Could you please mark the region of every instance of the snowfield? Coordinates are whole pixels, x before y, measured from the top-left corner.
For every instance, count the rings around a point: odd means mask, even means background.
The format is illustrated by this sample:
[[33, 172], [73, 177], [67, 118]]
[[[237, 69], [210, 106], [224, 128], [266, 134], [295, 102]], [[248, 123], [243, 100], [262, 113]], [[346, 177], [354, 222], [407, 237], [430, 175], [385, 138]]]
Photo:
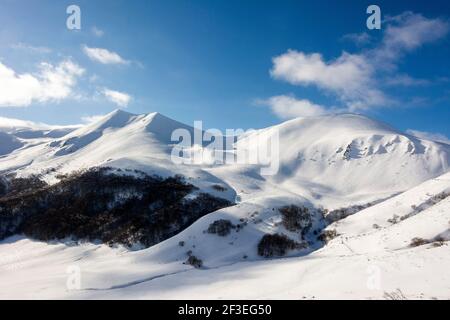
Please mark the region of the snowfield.
[[[137, 170], [166, 177], [180, 174], [200, 190], [236, 203], [232, 206], [206, 215], [175, 236], [146, 249], [134, 250], [125, 247], [75, 241], [40, 242], [17, 235], [0, 241], [0, 299], [7, 299], [350, 299], [450, 299], [450, 173], [450, 145], [421, 139], [400, 132], [386, 125], [360, 115], [346, 114], [294, 119], [270, 128], [258, 130], [239, 137], [234, 149], [251, 153], [258, 149], [261, 136], [269, 136], [277, 132], [280, 146], [278, 174], [270, 176], [261, 175], [261, 166], [252, 164], [178, 165], [171, 162], [172, 132], [180, 127], [193, 133], [193, 128], [158, 114], [135, 115], [118, 110], [89, 125], [69, 128], [55, 128], [60, 134], [41, 133], [21, 136], [11, 127], [0, 128], [0, 173], [14, 172], [19, 176], [39, 174], [50, 183], [58, 182], [58, 174], [99, 166]], [[285, 256], [266, 258], [258, 255], [258, 244], [265, 234], [282, 234], [293, 240], [307, 245], [287, 252]], [[302, 236], [286, 227], [280, 208], [293, 205], [306, 209], [311, 218], [311, 227]], [[233, 227], [223, 235], [209, 232], [210, 225], [222, 220], [229, 221]], [[185, 263], [190, 255], [203, 260], [202, 268], [196, 268]], [[326, 219], [335, 210], [341, 210], [337, 219]], [[323, 234], [328, 236], [325, 242], [318, 239]], [[30, 127], [28, 131], [48, 130]]]

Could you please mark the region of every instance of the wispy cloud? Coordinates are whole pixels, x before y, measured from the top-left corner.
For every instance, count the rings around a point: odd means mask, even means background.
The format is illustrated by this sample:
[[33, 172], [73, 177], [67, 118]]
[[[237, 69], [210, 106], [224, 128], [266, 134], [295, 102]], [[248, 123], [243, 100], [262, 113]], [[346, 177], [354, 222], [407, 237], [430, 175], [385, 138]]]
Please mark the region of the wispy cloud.
[[128, 61], [123, 58], [118, 54], [115, 52], [110, 51], [106, 49], [100, 48], [92, 48], [85, 45], [83, 45], [82, 48], [83, 52], [92, 60], [103, 64], [129, 64], [129, 61]]
[[91, 115], [89, 116], [83, 116], [81, 119], [81, 120], [83, 123], [88, 124], [96, 122], [105, 117], [105, 115]]
[[80, 125], [51, 125], [40, 122], [35, 122], [33, 121], [16, 119], [12, 118], [0, 117], [0, 131], [4, 131], [7, 132], [12, 131], [16, 131], [20, 129], [27, 129], [44, 130], [48, 130], [68, 128], [78, 128]]
[[85, 70], [75, 63], [70, 60], [65, 60], [57, 65], [53, 65], [49, 63], [40, 63], [39, 70], [36, 74], [28, 73], [18, 74], [12, 69], [0, 62], [0, 107], [23, 107], [28, 106], [34, 102], [60, 101], [71, 96], [78, 79], [84, 74]]
[[320, 53], [307, 54], [292, 50], [287, 51], [289, 52], [274, 58], [271, 74], [275, 79], [283, 80], [291, 84], [303, 86], [313, 85], [328, 92], [335, 94], [341, 102], [345, 103], [350, 110], [366, 109], [372, 106], [384, 104], [388, 102], [388, 100], [382, 91], [376, 88], [376, 84], [374, 80], [374, 68], [363, 56], [359, 55], [344, 53], [337, 59], [332, 61], [325, 61]]
[[442, 134], [438, 133], [434, 133], [423, 131], [409, 129], [408, 131], [407, 129], [407, 133], [413, 136], [417, 137], [421, 139], [429, 140], [446, 143], [446, 144], [450, 144], [450, 139], [446, 136]]
[[353, 33], [344, 35], [340, 40], [352, 42], [358, 46], [362, 46], [368, 44], [371, 40], [371, 39], [370, 35], [366, 32], [361, 32], [363, 33]]
[[402, 86], [406, 87], [417, 86], [424, 86], [428, 85], [432, 82], [431, 81], [426, 79], [422, 79], [414, 78], [408, 75], [404, 74], [398, 74], [400, 75], [395, 75], [391, 77], [387, 78], [385, 84], [391, 86]]
[[44, 46], [35, 46], [21, 42], [13, 44], [10, 47], [17, 50], [23, 50], [30, 51], [34, 53], [44, 54], [48, 54], [52, 52], [52, 49], [49, 48]]
[[[403, 55], [424, 45], [439, 40], [449, 33], [449, 23], [440, 19], [429, 19], [419, 14], [407, 12], [400, 15], [388, 18], [386, 22], [386, 27], [381, 41], [375, 48], [363, 49], [358, 53], [351, 54], [344, 51], [337, 59], [325, 60], [320, 53], [307, 53], [295, 50], [289, 50], [285, 53], [273, 59], [273, 66], [269, 73], [274, 79], [281, 80], [297, 86], [314, 86], [329, 94], [334, 95], [341, 104], [349, 111], [356, 111], [365, 110], [376, 107], [395, 105], [395, 100], [387, 95], [384, 91], [384, 86], [414, 86], [428, 84], [428, 79], [416, 79], [408, 75], [397, 73], [397, 66], [400, 59]], [[365, 41], [367, 37], [362, 34], [354, 34], [345, 36], [356, 41]]]
[[112, 90], [107, 88], [103, 88], [100, 93], [107, 99], [115, 104], [120, 107], [127, 107], [130, 102], [132, 98], [129, 94], [123, 92]]
[[399, 58], [406, 53], [414, 50], [422, 46], [436, 41], [446, 36], [449, 31], [449, 23], [439, 18], [433, 19], [429, 19], [420, 14], [416, 14], [411, 12], [405, 12], [397, 16], [390, 17], [386, 19], [387, 26], [383, 38], [381, 45], [372, 51], [377, 63], [394, 62]]
[[94, 36], [99, 37], [99, 38], [104, 36], [104, 31], [100, 29], [96, 26], [93, 26], [91, 29], [92, 32]]
[[298, 99], [293, 96], [287, 95], [282, 95], [278, 96], [275, 96], [265, 100], [260, 100], [256, 103], [260, 105], [265, 105], [270, 107], [273, 113], [282, 119], [289, 119], [299, 117], [309, 117], [322, 115], [327, 113], [327, 109], [322, 106], [315, 104], [308, 100], [304, 99]]
[[0, 117], [0, 130], [2, 131], [16, 129], [32, 128], [35, 129], [51, 129], [51, 126], [42, 123], [38, 123], [31, 121], [16, 119], [12, 118]]

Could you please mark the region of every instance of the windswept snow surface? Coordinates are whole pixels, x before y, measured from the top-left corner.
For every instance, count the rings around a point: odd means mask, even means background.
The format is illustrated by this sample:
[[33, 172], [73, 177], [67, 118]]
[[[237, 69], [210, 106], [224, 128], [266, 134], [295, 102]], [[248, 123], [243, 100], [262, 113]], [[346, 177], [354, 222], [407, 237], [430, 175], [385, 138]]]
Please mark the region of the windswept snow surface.
[[[96, 166], [107, 166], [142, 170], [148, 173], [166, 176], [181, 174], [202, 190], [238, 203], [207, 215], [177, 235], [148, 249], [133, 251], [120, 247], [111, 248], [101, 244], [65, 242], [43, 243], [16, 236], [0, 242], [0, 298], [141, 299], [190, 299], [281, 298], [294, 299], [349, 298], [368, 299], [389, 298], [395, 291], [405, 298], [450, 299], [450, 251], [447, 242], [450, 238], [450, 173], [446, 173], [450, 162], [450, 146], [405, 135], [386, 125], [362, 116], [349, 114], [294, 119], [276, 126], [244, 134], [235, 145], [235, 149], [251, 153], [257, 149], [262, 136], [279, 135], [280, 156], [278, 173], [272, 176], [263, 176], [258, 165], [241, 165], [230, 163], [219, 165], [176, 165], [169, 159], [172, 148], [171, 133], [179, 127], [193, 133], [194, 129], [157, 113], [135, 115], [118, 110], [93, 123], [77, 129], [62, 137], [37, 141], [0, 158], [0, 171], [14, 171], [20, 175], [40, 173], [50, 182], [56, 181], [56, 174]], [[384, 200], [326, 227], [339, 235], [327, 244], [316, 241], [307, 249], [291, 251], [285, 258], [265, 259], [257, 255], [257, 244], [265, 233], [283, 233], [292, 238], [299, 237], [282, 227], [279, 207], [292, 204], [306, 206], [314, 213], [314, 227], [321, 225], [317, 208], [329, 210], [377, 201]], [[207, 233], [208, 225], [219, 219], [230, 220], [234, 225], [246, 224], [224, 237]], [[203, 260], [203, 269], [197, 269], [184, 264], [188, 252]], [[77, 270], [81, 274], [80, 289], [73, 289], [68, 282]], [[414, 238], [426, 239], [426, 245], [409, 246]], [[224, 191], [216, 190], [215, 185], [224, 186]]]
[[61, 126], [49, 125], [41, 123], [36, 123], [31, 121], [27, 121], [16, 119], [0, 117], [0, 132], [3, 132], [11, 134], [19, 138], [26, 139], [49, 138], [56, 138], [61, 137], [80, 127], [82, 125]]
[[0, 156], [6, 155], [17, 149], [21, 148], [24, 144], [18, 139], [12, 135], [6, 133], [0, 132]]

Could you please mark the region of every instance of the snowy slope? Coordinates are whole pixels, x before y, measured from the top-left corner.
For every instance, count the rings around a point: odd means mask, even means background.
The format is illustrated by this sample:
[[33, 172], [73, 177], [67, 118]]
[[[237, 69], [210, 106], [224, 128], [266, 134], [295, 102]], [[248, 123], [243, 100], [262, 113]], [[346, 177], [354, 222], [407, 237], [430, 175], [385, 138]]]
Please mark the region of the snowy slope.
[[[79, 127], [77, 126], [52, 126], [40, 123], [15, 119], [0, 117], [0, 157], [4, 157], [21, 148], [27, 146], [31, 146], [43, 143], [52, 139], [64, 136]], [[13, 165], [12, 168], [17, 167]]]
[[[291, 299], [314, 298], [358, 298], [377, 299], [388, 298], [387, 294], [401, 291], [401, 296], [410, 299], [432, 298], [449, 299], [450, 276], [447, 271], [450, 264], [450, 251], [446, 242], [439, 246], [432, 243], [417, 247], [409, 247], [410, 240], [418, 236], [430, 239], [439, 234], [449, 240], [450, 196], [415, 215], [396, 224], [390, 224], [378, 229], [373, 229], [372, 224], [380, 222], [376, 215], [393, 216], [397, 211], [399, 201], [405, 207], [417, 204], [418, 198], [426, 200], [431, 193], [449, 190], [449, 174], [427, 182], [405, 193], [341, 221], [338, 230], [343, 234], [321, 249], [306, 256], [272, 260], [241, 260], [242, 250], [254, 250], [254, 245], [245, 246], [245, 242], [235, 246], [229, 245], [230, 238], [218, 240], [216, 235], [205, 235], [198, 231], [206, 226], [208, 221], [200, 221], [176, 237], [149, 249], [133, 252], [122, 249], [90, 244], [75, 245], [53, 244], [49, 245], [19, 238], [11, 238], [0, 245], [2, 255], [0, 282], [5, 289], [0, 292], [0, 298], [128, 298], [151, 299], [201, 298], [205, 299], [248, 298], [286, 298]], [[201, 271], [181, 264], [181, 256], [187, 248], [174, 245], [180, 239], [188, 240], [187, 245], [208, 263]], [[82, 273], [82, 289], [72, 291], [66, 289], [67, 267], [79, 267]], [[228, 263], [217, 263], [217, 256], [227, 256]], [[205, 241], [211, 242], [210, 246], [202, 245]], [[213, 213], [218, 217], [224, 213]]]
[[[194, 129], [157, 113], [141, 115], [136, 115], [119, 110], [116, 110], [95, 122], [80, 128], [60, 138], [48, 140], [42, 140], [34, 145], [29, 146], [20, 152], [13, 153], [0, 160], [0, 171], [7, 171], [13, 169], [19, 175], [44, 174], [44, 178], [51, 182], [55, 182], [55, 176], [61, 173], [69, 173], [82, 168], [88, 168], [98, 166], [106, 166], [140, 170], [150, 174], [155, 174], [165, 177], [180, 174], [186, 176], [190, 183], [211, 194], [218, 194], [211, 186], [219, 184], [227, 187], [226, 183], [197, 166], [181, 167], [171, 162], [170, 155], [172, 147], [171, 134], [175, 129], [182, 128], [192, 132]], [[221, 197], [234, 201], [236, 193], [228, 187], [226, 192], [220, 193]]]
[[[21, 175], [42, 173], [47, 181], [54, 182], [57, 174], [95, 166], [106, 166], [135, 169], [163, 176], [181, 174], [203, 191], [237, 202], [234, 206], [207, 215], [176, 236], [145, 250], [135, 251], [92, 244], [60, 243], [45, 244], [14, 236], [0, 243], [0, 267], [7, 271], [0, 274], [1, 298], [23, 297], [30, 298], [282, 298], [378, 298], [399, 288], [410, 298], [430, 297], [449, 298], [450, 279], [445, 271], [450, 265], [450, 257], [447, 244], [437, 248], [431, 244], [412, 248], [408, 246], [414, 237], [419, 237], [431, 242], [438, 236], [448, 237], [450, 200], [444, 196], [450, 189], [450, 177], [447, 173], [450, 162], [450, 146], [409, 136], [374, 120], [358, 115], [347, 114], [295, 119], [270, 128], [255, 131], [241, 136], [234, 148], [239, 151], [256, 152], [261, 141], [277, 132], [280, 146], [280, 169], [275, 176], [263, 176], [260, 172], [261, 166], [253, 164], [195, 165], [176, 165], [169, 159], [172, 148], [171, 133], [180, 127], [192, 133], [194, 129], [157, 113], [137, 115], [117, 110], [95, 122], [77, 129], [62, 137], [37, 140], [0, 158], [0, 171], [14, 171]], [[325, 246], [309, 233], [309, 248], [291, 251], [285, 259], [267, 260], [257, 255], [257, 244], [264, 234], [282, 233], [294, 239], [299, 235], [285, 229], [281, 223], [280, 207], [292, 204], [309, 208], [313, 218], [313, 230], [325, 227], [318, 208], [333, 209], [376, 201], [381, 202], [326, 227], [340, 235]], [[74, 265], [82, 269], [82, 291], [68, 291], [66, 287], [66, 268]], [[221, 219], [230, 220], [237, 228], [224, 237], [206, 232], [211, 223]], [[382, 286], [375, 289], [367, 287], [368, 271], [375, 269], [382, 277]], [[190, 252], [204, 261], [203, 269], [195, 270], [183, 263]], [[224, 191], [215, 189], [216, 184], [225, 187]], [[410, 276], [418, 280], [411, 283]]]
[[6, 155], [17, 149], [21, 148], [24, 144], [23, 142], [22, 142], [14, 136], [10, 134], [2, 132], [0, 132], [0, 156]]
[[[358, 201], [367, 201], [374, 195], [380, 198], [400, 192], [447, 171], [450, 164], [450, 146], [416, 138], [399, 132], [384, 124], [359, 115], [343, 114], [309, 118], [295, 119], [267, 129], [257, 131], [239, 140], [238, 146], [254, 152], [258, 148], [259, 136], [273, 134], [275, 128], [279, 132], [280, 146], [280, 169], [277, 175], [267, 178], [268, 182], [280, 188], [291, 191], [293, 190], [314, 202], [331, 202], [331, 197], [338, 198], [344, 196], [347, 200]], [[327, 199], [320, 200], [325, 194]]]
[[80, 128], [63, 137], [32, 146], [0, 160], [0, 171], [20, 167], [19, 174], [44, 173], [56, 168], [58, 172], [68, 172], [81, 168], [103, 165], [135, 168], [151, 173], [159, 173], [163, 175], [183, 174], [194, 178], [199, 171], [202, 175], [215, 176], [217, 181], [224, 181], [232, 186], [243, 200], [267, 195], [300, 196], [320, 205], [335, 207], [367, 202], [388, 197], [447, 171], [450, 161], [450, 146], [405, 135], [383, 124], [362, 116], [348, 114], [296, 119], [242, 136], [236, 145], [238, 152], [251, 153], [260, 148], [260, 137], [278, 132], [280, 149], [280, 168], [275, 176], [261, 176], [261, 166], [232, 164], [211, 166], [207, 165], [184, 166], [174, 165], [169, 156], [175, 143], [171, 141], [171, 134], [175, 129], [184, 128], [193, 134], [194, 129], [157, 113], [138, 115], [116, 110], [96, 122]]
[[54, 125], [50, 125], [28, 121], [10, 118], [0, 117], [0, 132], [10, 133], [19, 138], [26, 139], [49, 138], [56, 138], [61, 137], [80, 127], [80, 125], [60, 126]]
[[[280, 159], [280, 169], [275, 176], [260, 177], [260, 167], [255, 165], [245, 166], [240, 165], [216, 166], [203, 166], [213, 174], [232, 180], [235, 176], [267, 181], [258, 185], [276, 185], [277, 189], [282, 189], [297, 193], [315, 202], [323, 195], [338, 197], [361, 196], [378, 194], [393, 194], [407, 189], [425, 180], [447, 172], [450, 161], [450, 146], [429, 141], [421, 140], [411, 136], [404, 135], [385, 125], [362, 116], [345, 114], [312, 118], [300, 118], [286, 122], [274, 127], [257, 131], [240, 138], [236, 146], [239, 151], [252, 152], [261, 146], [259, 136], [279, 131]], [[192, 133], [194, 129], [157, 113], [138, 115], [116, 110], [96, 122], [80, 128], [63, 137], [25, 150], [19, 154], [15, 154], [0, 161], [0, 170], [23, 165], [23, 173], [37, 173], [53, 167], [66, 172], [80, 168], [101, 165], [107, 162], [112, 166], [118, 161], [133, 162], [152, 167], [156, 163], [176, 171], [170, 160], [170, 153], [175, 142], [171, 142], [171, 134], [175, 129], [182, 128]], [[383, 176], [380, 180], [379, 172], [383, 172]]]
[[[90, 167], [114, 160], [126, 158], [134, 162], [145, 158], [160, 159], [168, 159], [168, 145], [166, 141], [170, 141], [170, 132], [182, 125], [156, 113], [147, 115], [135, 115], [118, 110], [111, 113], [94, 123], [86, 125], [60, 138], [40, 144], [26, 150], [20, 154], [15, 154], [1, 162], [0, 166], [3, 170], [22, 164], [26, 166], [27, 173], [38, 173], [52, 167], [66, 171], [70, 171], [85, 167]], [[32, 165], [26, 165], [26, 164], [32, 162]]]

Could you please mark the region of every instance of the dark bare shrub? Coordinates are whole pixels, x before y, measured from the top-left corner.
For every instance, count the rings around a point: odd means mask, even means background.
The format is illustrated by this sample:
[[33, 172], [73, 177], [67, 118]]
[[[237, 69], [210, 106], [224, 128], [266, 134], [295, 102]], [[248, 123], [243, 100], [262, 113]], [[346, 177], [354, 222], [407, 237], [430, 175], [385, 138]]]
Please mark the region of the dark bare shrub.
[[287, 230], [292, 232], [301, 231], [303, 236], [308, 232], [312, 225], [312, 221], [311, 214], [308, 208], [292, 205], [290, 206], [286, 206], [278, 209], [282, 216], [282, 221], [283, 225]]
[[46, 182], [40, 179], [39, 175], [31, 175], [27, 177], [19, 177], [21, 178], [14, 177], [8, 180], [6, 183], [7, 188], [5, 193], [8, 197], [21, 195], [43, 188], [47, 186]]
[[387, 222], [391, 223], [392, 224], [396, 224], [400, 222], [401, 220], [401, 219], [398, 215], [394, 215], [393, 217], [387, 220]]
[[282, 234], [275, 234], [271, 235], [267, 234], [263, 236], [258, 245], [258, 254], [263, 257], [284, 256], [289, 250], [293, 250], [299, 248], [300, 248], [300, 244], [290, 239], [286, 236]]
[[318, 240], [325, 242], [323, 243], [328, 243], [333, 239], [337, 237], [338, 235], [337, 231], [334, 229], [332, 230], [326, 230], [322, 231], [322, 233], [318, 236]]
[[54, 185], [49, 186], [43, 182], [39, 182], [35, 176], [27, 180], [15, 179], [12, 183], [14, 192], [0, 197], [0, 240], [15, 234], [24, 234], [29, 237], [44, 241], [62, 239], [70, 237], [79, 240], [95, 241], [99, 240], [107, 244], [123, 244], [129, 247], [138, 242], [146, 247], [151, 246], [175, 235], [189, 226], [199, 218], [209, 213], [230, 205], [229, 201], [202, 193], [192, 199], [186, 199], [186, 195], [195, 190], [194, 186], [185, 182], [180, 176], [166, 178], [150, 176], [142, 172], [138, 176], [115, 174], [114, 169], [102, 167], [73, 173]]
[[216, 234], [220, 236], [226, 236], [231, 233], [231, 229], [233, 229], [237, 227], [230, 222], [232, 221], [222, 219], [220, 220], [214, 221], [213, 223], [209, 225], [207, 232], [211, 234]]
[[6, 194], [7, 192], [7, 183], [6, 179], [1, 176], [0, 177], [0, 197]]
[[187, 260], [186, 263], [187, 264], [193, 266], [193, 267], [198, 269], [202, 267], [203, 265], [203, 261], [195, 256], [194, 255], [190, 255]]
[[336, 222], [356, 213], [376, 204], [378, 202], [370, 202], [365, 204], [359, 205], [353, 205], [348, 207], [340, 208], [330, 211], [324, 211], [325, 218], [328, 224], [330, 224]]
[[430, 242], [427, 240], [422, 238], [416, 237], [411, 240], [410, 247], [416, 247], [428, 244]]
[[445, 242], [443, 241], [435, 241], [432, 243], [433, 247], [441, 247], [445, 245]]
[[445, 238], [441, 236], [438, 236], [434, 238], [432, 243], [434, 247], [440, 247], [445, 245], [448, 240]]
[[389, 292], [385, 292], [383, 296], [386, 300], [407, 300], [407, 299], [403, 293], [400, 289], [395, 290], [397, 291]]
[[224, 187], [220, 185], [216, 185], [218, 184], [214, 185], [213, 184], [212, 188], [217, 191], [221, 192], [225, 192], [227, 189]]

